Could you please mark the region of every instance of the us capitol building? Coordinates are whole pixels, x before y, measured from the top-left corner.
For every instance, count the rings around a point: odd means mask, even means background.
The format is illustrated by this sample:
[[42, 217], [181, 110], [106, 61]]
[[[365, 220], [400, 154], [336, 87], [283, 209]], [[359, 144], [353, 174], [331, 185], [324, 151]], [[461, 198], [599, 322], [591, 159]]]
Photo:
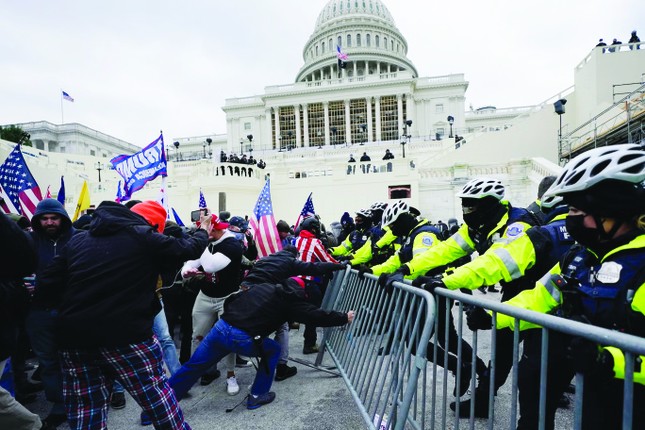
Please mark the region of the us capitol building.
[[[414, 64], [407, 58], [408, 44], [385, 5], [379, 0], [349, 1], [331, 0], [324, 6], [303, 49], [303, 64], [292, 83], [266, 86], [263, 94], [227, 99], [222, 108], [226, 114], [226, 135], [165, 138], [169, 163], [168, 188], [169, 201], [185, 222], [197, 206], [200, 187], [212, 210], [228, 210], [235, 215], [250, 215], [266, 177], [270, 177], [275, 218], [294, 223], [310, 191], [317, 211], [326, 223], [338, 220], [344, 211], [355, 211], [377, 201], [405, 198], [432, 221], [460, 215], [460, 200], [454, 196], [466, 181], [482, 175], [501, 179], [507, 186], [507, 198], [517, 206], [528, 205], [535, 197], [538, 182], [545, 175], [557, 173], [563, 160], [591, 146], [612, 143], [612, 139], [641, 140], [643, 135], [645, 52], [625, 44], [609, 55], [593, 48], [574, 68], [574, 86], [556, 90], [538, 105], [509, 108], [488, 106], [477, 109], [465, 108], [465, 96], [469, 85], [463, 73], [421, 78]], [[40, 121], [17, 124], [30, 134], [34, 148], [24, 147], [29, 165], [44, 192], [49, 184], [53, 193], [57, 190], [61, 174], [65, 175], [68, 211], [73, 211], [83, 180], [89, 180], [92, 203], [114, 199], [119, 177], [109, 166], [109, 159], [119, 154], [136, 152], [141, 148], [80, 124], [56, 124]], [[265, 162], [267, 168], [221, 161], [221, 154], [251, 157]], [[133, 196], [138, 199], [158, 198], [161, 179], [154, 180]], [[0, 156], [3, 161], [14, 144], [1, 141]], [[553, 109], [555, 102], [566, 100], [566, 112]], [[368, 163], [358, 161], [364, 152], [372, 158]], [[338, 61], [337, 45], [348, 60]], [[382, 160], [387, 148], [395, 159]], [[615, 85], [620, 85], [623, 96], [616, 96]], [[626, 123], [628, 135], [619, 135]], [[348, 162], [351, 154], [357, 162]]]

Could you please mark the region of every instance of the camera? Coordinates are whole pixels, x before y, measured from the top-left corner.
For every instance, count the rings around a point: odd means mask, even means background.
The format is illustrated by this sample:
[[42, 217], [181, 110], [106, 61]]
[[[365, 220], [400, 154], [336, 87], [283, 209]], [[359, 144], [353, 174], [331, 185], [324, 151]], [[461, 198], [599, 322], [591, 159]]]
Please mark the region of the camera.
[[200, 220], [201, 216], [205, 216], [209, 215], [210, 212], [209, 212], [208, 208], [202, 208], [200, 209], [191, 211], [191, 220], [192, 222], [196, 222]]

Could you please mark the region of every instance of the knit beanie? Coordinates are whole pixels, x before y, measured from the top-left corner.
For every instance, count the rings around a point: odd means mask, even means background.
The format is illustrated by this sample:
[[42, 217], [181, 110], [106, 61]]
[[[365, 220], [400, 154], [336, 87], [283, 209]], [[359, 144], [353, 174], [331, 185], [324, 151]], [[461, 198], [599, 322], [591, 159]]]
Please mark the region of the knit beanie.
[[152, 226], [160, 233], [163, 233], [167, 216], [166, 210], [157, 202], [149, 200], [135, 205], [131, 208], [132, 212], [139, 214]]

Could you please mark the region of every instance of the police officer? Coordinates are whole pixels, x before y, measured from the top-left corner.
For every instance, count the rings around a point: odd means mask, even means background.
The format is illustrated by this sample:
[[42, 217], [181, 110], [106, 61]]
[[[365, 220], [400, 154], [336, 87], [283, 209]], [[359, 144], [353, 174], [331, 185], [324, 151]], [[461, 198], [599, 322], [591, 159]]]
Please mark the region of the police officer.
[[[569, 209], [566, 223], [568, 232], [581, 245], [575, 247], [537, 283], [532, 290], [522, 292], [506, 303], [544, 313], [554, 313], [598, 326], [645, 337], [645, 273], [643, 269], [645, 257], [645, 152], [641, 146], [626, 144], [597, 148], [581, 154], [570, 161], [554, 183], [551, 193], [562, 196]], [[557, 371], [568, 364], [572, 370], [585, 374], [582, 415], [582, 428], [587, 429], [620, 428], [622, 424], [623, 388], [625, 357], [622, 351], [612, 346], [596, 344], [582, 338], [573, 338], [565, 348], [549, 352], [567, 356], [568, 360], [560, 360], [557, 366], [550, 367], [548, 372], [555, 372], [562, 380], [547, 386], [547, 399], [558, 398], [570, 380], [570, 373]], [[635, 362], [633, 404], [633, 428], [641, 428], [645, 420], [645, 410], [640, 405], [645, 404], [645, 366], [640, 365], [645, 357], [641, 356]], [[497, 328], [514, 326], [514, 318], [499, 314], [497, 320]], [[547, 428], [553, 428], [553, 402], [547, 402]], [[530, 323], [521, 321], [520, 329], [531, 327]]]
[[[489, 251], [467, 264], [442, 277], [426, 278], [418, 278], [417, 283], [426, 282], [430, 289], [438, 287], [448, 288], [452, 290], [462, 288], [475, 289], [483, 285], [490, 285], [500, 282], [508, 282], [522, 278], [525, 284], [529, 283], [533, 284], [550, 268], [559, 261], [574, 243], [566, 229], [565, 220], [568, 207], [562, 203], [562, 197], [552, 196], [541, 201], [541, 210], [545, 212], [547, 224], [543, 226], [533, 226], [510, 242], [494, 244]], [[524, 388], [524, 394], [533, 389], [539, 390], [539, 358], [538, 367], [520, 366], [520, 389]], [[468, 325], [473, 330], [491, 328], [490, 316], [480, 308], [474, 308], [468, 312]], [[488, 404], [488, 378], [484, 377], [478, 387], [475, 409], [476, 415], [487, 416]], [[540, 349], [540, 331], [531, 331], [524, 334], [525, 341], [524, 356], [530, 350]], [[469, 399], [460, 404], [460, 416], [465, 417], [469, 416]], [[505, 264], [509, 256], [520, 265], [516, 266]], [[520, 409], [521, 414], [523, 406], [521, 402]], [[527, 410], [526, 415], [533, 412]], [[488, 268], [485, 272], [482, 267]], [[450, 405], [454, 411], [454, 405]], [[533, 378], [537, 375], [538, 379]]]
[[[470, 284], [482, 285], [481, 277], [492, 270], [481, 258], [488, 253], [493, 253], [506, 242], [519, 236], [538, 222], [526, 209], [512, 207], [508, 201], [504, 200], [505, 188], [500, 180], [488, 178], [477, 178], [468, 182], [457, 196], [461, 198], [464, 223], [452, 236], [398, 269], [405, 275], [410, 275], [414, 279], [434, 269], [448, 264], [462, 257], [478, 252], [479, 256], [470, 263], [468, 273], [460, 278], [461, 287], [469, 288]], [[507, 330], [497, 332], [497, 363], [495, 375], [495, 393], [504, 383], [512, 366], [513, 333]], [[531, 288], [532, 284], [521, 278], [502, 283], [502, 299], [509, 299], [523, 289]], [[488, 396], [476, 396], [475, 416], [488, 417]], [[509, 272], [521, 264], [513, 258], [503, 261]], [[480, 386], [487, 386], [489, 372], [480, 375]], [[520, 255], [515, 258], [528, 258], [528, 255]]]
[[355, 230], [351, 232], [341, 244], [331, 249], [331, 255], [335, 257], [341, 257], [340, 260], [351, 260], [352, 252], [360, 249], [367, 241], [369, 237], [369, 231], [372, 226], [371, 213], [370, 209], [362, 209], [357, 211], [354, 220]]

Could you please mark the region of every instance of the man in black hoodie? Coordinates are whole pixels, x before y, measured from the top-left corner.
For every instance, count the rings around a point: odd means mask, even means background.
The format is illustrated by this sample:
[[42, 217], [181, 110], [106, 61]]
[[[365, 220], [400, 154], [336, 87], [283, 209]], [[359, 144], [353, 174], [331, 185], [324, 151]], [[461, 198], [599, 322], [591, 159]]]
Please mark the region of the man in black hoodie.
[[58, 301], [57, 340], [61, 349], [63, 377], [63, 390], [70, 427], [76, 429], [105, 428], [109, 396], [114, 379], [118, 380], [151, 418], [156, 428], [171, 429], [189, 429], [163, 373], [161, 347], [152, 334], [153, 318], [161, 309], [155, 290], [159, 276], [167, 265], [198, 257], [206, 247], [210, 220], [206, 217], [194, 235], [179, 239], [161, 234], [165, 226], [166, 212], [158, 203], [150, 201], [139, 203], [144, 206], [136, 213], [117, 203], [105, 201], [96, 209], [89, 229], [74, 235], [41, 276], [37, 289], [42, 299]]
[[35, 275], [35, 292], [29, 314], [26, 321], [26, 327], [31, 343], [32, 348], [39, 361], [46, 399], [53, 403], [50, 413], [45, 420], [55, 427], [66, 421], [66, 415], [63, 399], [62, 376], [58, 351], [58, 346], [55, 340], [54, 329], [57, 312], [57, 300], [44, 299], [39, 293], [40, 278], [45, 269], [60, 252], [76, 231], [64, 207], [58, 200], [49, 198], [39, 202], [32, 218], [32, 238], [36, 246], [37, 264]]
[[343, 312], [325, 311], [307, 301], [305, 295], [304, 283], [301, 278], [286, 278], [295, 274], [318, 274], [344, 268], [343, 265], [332, 263], [305, 263], [295, 259], [294, 248], [290, 248], [258, 260], [253, 269], [242, 282], [240, 292], [229, 296], [225, 301], [223, 315], [203, 340], [189, 361], [170, 379], [170, 384], [178, 399], [182, 398], [205, 371], [231, 352], [246, 356], [262, 358], [246, 404], [248, 409], [255, 409], [274, 400], [276, 394], [270, 390], [280, 355], [280, 344], [267, 337], [287, 321], [296, 321], [323, 327], [344, 325], [354, 319], [354, 311]]

